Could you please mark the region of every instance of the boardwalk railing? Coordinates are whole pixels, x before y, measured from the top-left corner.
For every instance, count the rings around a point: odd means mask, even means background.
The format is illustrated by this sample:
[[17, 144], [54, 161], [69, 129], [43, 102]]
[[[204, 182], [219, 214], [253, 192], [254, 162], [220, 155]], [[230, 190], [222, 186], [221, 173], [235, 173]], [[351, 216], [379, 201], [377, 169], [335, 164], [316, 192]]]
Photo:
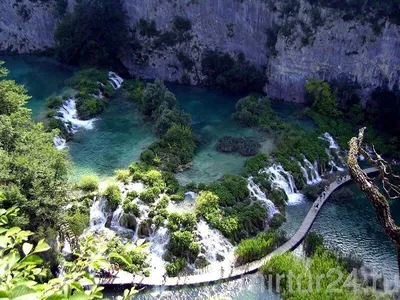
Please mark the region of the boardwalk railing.
[[[329, 197], [337, 188], [351, 180], [350, 176], [346, 175], [333, 182], [325, 188], [324, 192], [316, 199], [296, 233], [285, 243], [281, 246], [263, 258], [259, 260], [236, 267], [230, 267], [214, 265], [211, 267], [206, 267], [204, 271], [200, 270], [195, 272], [195, 274], [178, 277], [146, 277], [135, 275], [125, 272], [120, 272], [118, 277], [110, 279], [97, 278], [96, 281], [101, 285], [129, 285], [152, 286], [179, 286], [213, 282], [226, 279], [238, 277], [242, 275], [256, 271], [272, 257], [275, 255], [284, 253], [295, 249], [302, 241], [307, 233], [310, 229], [318, 214]], [[368, 168], [363, 171], [367, 174], [377, 172], [376, 168]]]

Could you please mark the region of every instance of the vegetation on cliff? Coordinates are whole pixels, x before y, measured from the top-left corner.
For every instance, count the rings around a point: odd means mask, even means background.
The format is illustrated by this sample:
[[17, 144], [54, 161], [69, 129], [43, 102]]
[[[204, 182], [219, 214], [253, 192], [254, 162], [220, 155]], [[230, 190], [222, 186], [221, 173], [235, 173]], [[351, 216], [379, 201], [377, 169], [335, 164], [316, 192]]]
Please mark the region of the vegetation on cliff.
[[85, 66], [108, 66], [118, 63], [118, 53], [122, 45], [126, 44], [126, 38], [128, 35], [128, 30], [126, 22], [126, 14], [124, 10], [122, 0], [81, 0], [77, 2], [72, 13], [67, 13], [63, 18], [57, 27], [55, 35], [56, 47], [56, 56], [63, 62], [70, 64]]
[[236, 59], [232, 58], [229, 54], [226, 54], [216, 51], [207, 50], [203, 55], [201, 63], [202, 72], [207, 76], [206, 85], [234, 92], [261, 92], [267, 80], [264, 70], [259, 70], [246, 59], [243, 53], [240, 53]]

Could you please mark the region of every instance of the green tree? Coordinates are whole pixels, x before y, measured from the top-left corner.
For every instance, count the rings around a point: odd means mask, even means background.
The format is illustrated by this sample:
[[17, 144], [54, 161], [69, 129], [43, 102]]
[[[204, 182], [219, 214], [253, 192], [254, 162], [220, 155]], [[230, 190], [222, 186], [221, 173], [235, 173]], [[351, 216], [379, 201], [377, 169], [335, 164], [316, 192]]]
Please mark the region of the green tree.
[[306, 85], [306, 89], [309, 94], [310, 99], [312, 102], [312, 107], [315, 111], [324, 116], [337, 117], [341, 115], [341, 113], [338, 108], [338, 104], [337, 93], [336, 91], [332, 91], [330, 85], [326, 82], [320, 79], [314, 79], [312, 78], [307, 81]]
[[[58, 132], [45, 132], [43, 124], [33, 122], [30, 118], [30, 112], [24, 105], [29, 98], [23, 86], [17, 85], [14, 81], [3, 79], [0, 83], [0, 188], [8, 198], [0, 203], [0, 207], [7, 209], [15, 205], [19, 206], [21, 211], [19, 227], [36, 231], [41, 227], [44, 234], [59, 224], [61, 209], [67, 198], [68, 192], [68, 173], [69, 163], [66, 152], [56, 150], [53, 145], [53, 137]], [[1, 72], [3, 78], [7, 73], [3, 68]]]
[[56, 55], [60, 60], [69, 64], [86, 65], [108, 65], [117, 62], [118, 52], [127, 39], [128, 34], [126, 20], [126, 14], [124, 9], [122, 0], [78, 0], [73, 12], [64, 16], [64, 17], [57, 27], [55, 35], [56, 45]]
[[[43, 260], [38, 254], [48, 251], [51, 247], [41, 239], [36, 245], [28, 242], [29, 237], [33, 235], [33, 232], [22, 230], [18, 227], [10, 227], [9, 222], [12, 218], [17, 216], [18, 209], [14, 207], [7, 209], [0, 209], [0, 267], [2, 271], [0, 275], [0, 295], [2, 299], [70, 299], [80, 297], [79, 299], [99, 299], [103, 296], [101, 292], [103, 288], [96, 285], [93, 276], [86, 272], [88, 268], [98, 270], [103, 266], [108, 266], [107, 262], [99, 255], [95, 246], [93, 238], [90, 238], [80, 244], [80, 251], [75, 253], [76, 260], [71, 262], [65, 262], [63, 274], [57, 278], [46, 280], [48, 270], [43, 267]], [[90, 284], [91, 288], [85, 291], [84, 284]]]

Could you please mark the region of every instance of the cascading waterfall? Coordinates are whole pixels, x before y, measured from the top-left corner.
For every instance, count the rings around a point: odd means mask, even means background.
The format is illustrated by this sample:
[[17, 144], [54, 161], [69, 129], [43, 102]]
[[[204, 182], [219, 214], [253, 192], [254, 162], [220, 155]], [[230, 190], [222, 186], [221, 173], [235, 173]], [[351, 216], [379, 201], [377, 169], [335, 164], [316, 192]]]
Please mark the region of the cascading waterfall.
[[121, 87], [123, 82], [124, 82], [123, 78], [122, 78], [115, 73], [116, 72], [108, 71], [109, 81], [113, 87], [113, 88], [117, 90], [118, 89]]
[[259, 172], [265, 173], [270, 175], [273, 187], [278, 187], [284, 190], [288, 198], [288, 205], [294, 205], [302, 202], [304, 198], [304, 195], [298, 192], [294, 182], [293, 176], [289, 172], [285, 171], [281, 165], [277, 164], [274, 164], [268, 168], [263, 169]]
[[303, 161], [305, 166], [303, 166], [299, 161], [299, 165], [305, 178], [308, 185], [311, 185], [316, 184], [322, 181], [322, 179], [318, 173], [318, 169], [317, 162], [314, 163], [314, 166], [303, 154]]
[[96, 119], [85, 120], [81, 120], [78, 118], [76, 104], [76, 100], [75, 98], [72, 98], [65, 100], [63, 106], [56, 112], [58, 112], [60, 116], [57, 116], [58, 119], [62, 120], [65, 125], [69, 125], [71, 126], [66, 126], [68, 130], [72, 133], [75, 133], [79, 128], [83, 128], [88, 130], [93, 129], [93, 124]]
[[[230, 243], [228, 239], [223, 236], [219, 231], [210, 227], [202, 218], [197, 224], [197, 233], [200, 239], [201, 248], [205, 250], [205, 255], [211, 267], [215, 266], [216, 268], [219, 264], [215, 264], [223, 259], [223, 265], [229, 266], [233, 264], [234, 260], [234, 254], [233, 250], [234, 246]], [[220, 263], [218, 268], [222, 267]]]
[[133, 230], [126, 228], [120, 225], [120, 221], [124, 213], [123, 209], [121, 205], [119, 205], [115, 211], [113, 213], [111, 221], [110, 228], [118, 233], [118, 234], [126, 236], [132, 236], [136, 233]]
[[66, 140], [58, 135], [55, 135], [53, 139], [53, 143], [55, 148], [58, 150], [62, 150], [67, 148], [66, 141]]
[[107, 206], [107, 201], [104, 197], [100, 197], [100, 199], [96, 199], [92, 206], [90, 210], [90, 226], [89, 230], [94, 231], [101, 230], [105, 228], [106, 220], [107, 222], [107, 217], [105, 212], [106, 204]]
[[[58, 116], [54, 117], [59, 119], [63, 122], [65, 127], [69, 132], [73, 134], [80, 128], [88, 130], [93, 129], [94, 123], [97, 119], [95, 118], [87, 120], [80, 120], [78, 117], [76, 105], [76, 100], [73, 96], [64, 102], [61, 108], [57, 110]], [[120, 89], [124, 80], [114, 72], [110, 71], [109, 70], [108, 74], [110, 82], [114, 89]], [[57, 149], [61, 150], [66, 148], [66, 140], [58, 136], [55, 136], [53, 141], [54, 145]], [[97, 94], [91, 95], [99, 99], [103, 99], [104, 95], [99, 88]], [[102, 83], [98, 82], [100, 86], [104, 86]]]
[[162, 259], [167, 249], [166, 248], [169, 242], [170, 235], [169, 230], [165, 227], [160, 227], [150, 236], [149, 241], [151, 242], [150, 251], [149, 255], [151, 264], [151, 272], [150, 274], [151, 278], [155, 278], [158, 279], [162, 278], [166, 271], [165, 268], [167, 262]]
[[330, 160], [328, 164], [332, 167], [330, 173], [332, 173], [336, 170], [340, 172], [344, 172], [344, 168], [338, 166], [336, 162], [333, 154], [335, 154], [342, 164], [344, 164], [344, 160], [340, 153], [339, 154], [340, 148], [338, 144], [337, 144], [331, 135], [327, 132], [326, 132], [321, 136], [319, 138], [324, 140], [328, 142], [329, 143], [329, 147], [326, 151], [327, 155], [328, 155]]
[[253, 178], [254, 177], [249, 177], [248, 180], [248, 186], [247, 186], [251, 196], [262, 202], [267, 208], [268, 210], [268, 219], [271, 220], [275, 214], [279, 213], [279, 211], [271, 200], [269, 200], [265, 194], [261, 190], [258, 185], [254, 183]]

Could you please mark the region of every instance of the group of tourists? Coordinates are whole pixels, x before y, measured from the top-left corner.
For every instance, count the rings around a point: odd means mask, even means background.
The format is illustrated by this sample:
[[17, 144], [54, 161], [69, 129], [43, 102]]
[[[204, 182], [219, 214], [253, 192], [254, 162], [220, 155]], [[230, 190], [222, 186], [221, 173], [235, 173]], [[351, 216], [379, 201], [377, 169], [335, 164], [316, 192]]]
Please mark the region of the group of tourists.
[[117, 277], [117, 275], [119, 271], [119, 265], [117, 264], [111, 264], [111, 268], [109, 269], [107, 269], [101, 268], [100, 271], [97, 272], [97, 276], [101, 278], [113, 278]]

